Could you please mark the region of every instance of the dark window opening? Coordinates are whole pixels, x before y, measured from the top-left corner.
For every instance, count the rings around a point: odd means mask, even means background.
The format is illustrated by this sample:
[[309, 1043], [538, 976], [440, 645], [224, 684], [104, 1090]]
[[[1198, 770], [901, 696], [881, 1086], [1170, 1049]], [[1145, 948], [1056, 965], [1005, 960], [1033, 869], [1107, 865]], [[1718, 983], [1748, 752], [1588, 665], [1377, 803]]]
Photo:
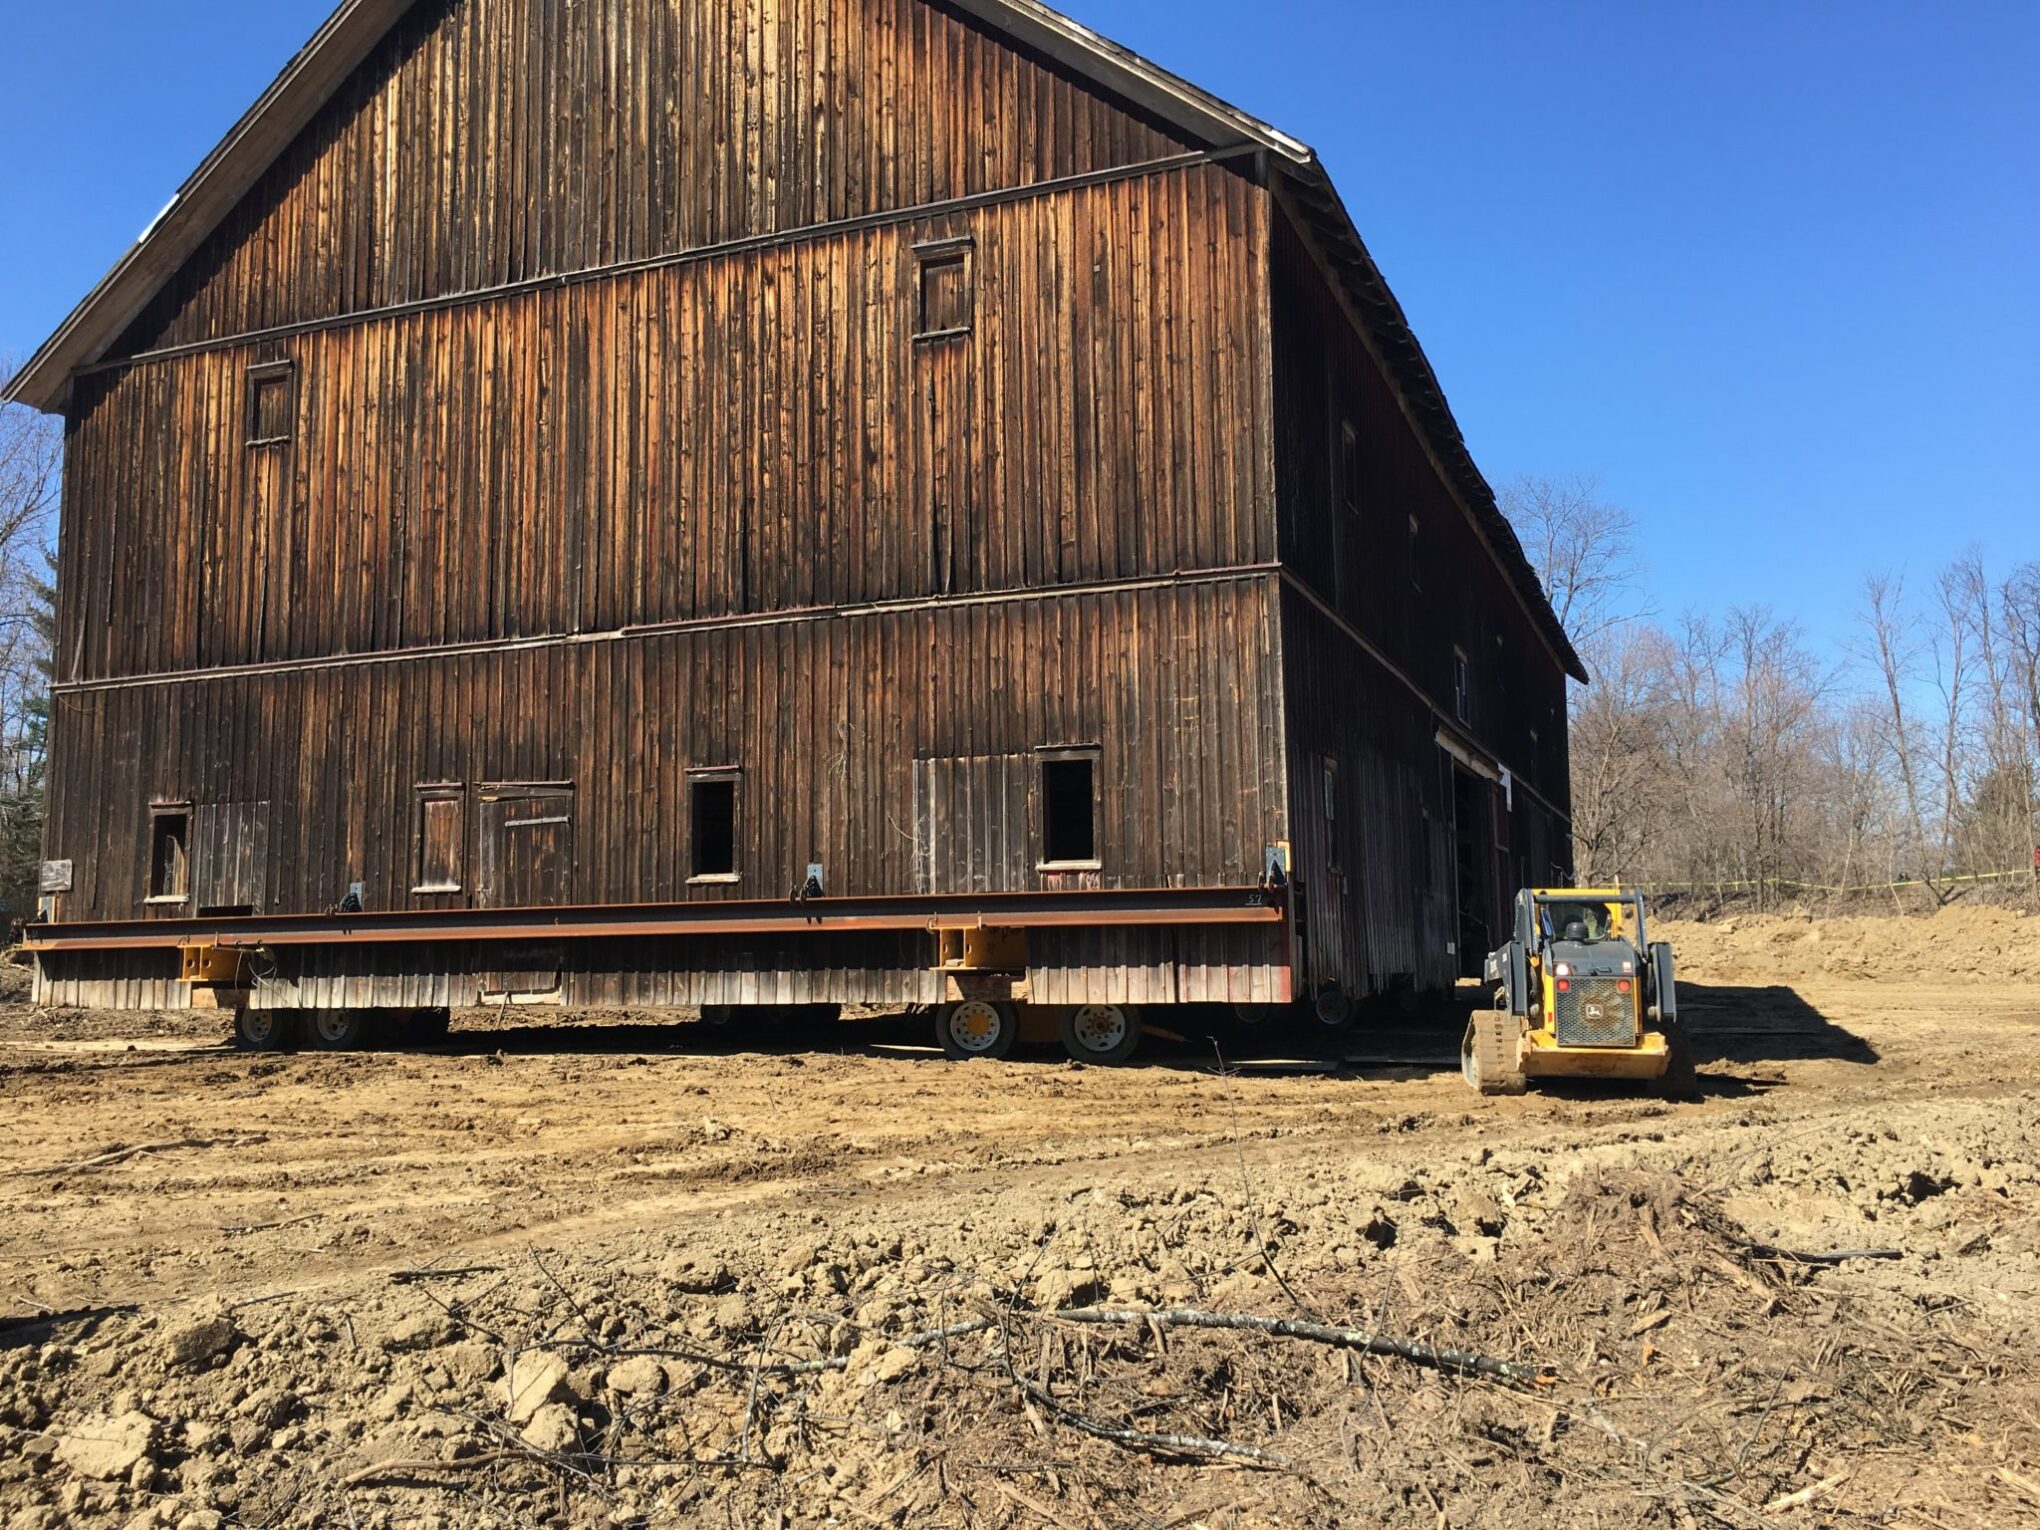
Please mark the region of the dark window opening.
[[1099, 857], [1096, 818], [1096, 755], [1086, 753], [1049, 756], [1042, 761], [1042, 786], [1044, 841], [1043, 863], [1048, 866], [1096, 866]]
[[1470, 722], [1470, 668], [1467, 654], [1462, 650], [1454, 649], [1454, 701], [1455, 715], [1461, 723]]
[[691, 788], [692, 877], [696, 879], [733, 879], [737, 876], [736, 847], [736, 805], [737, 779], [730, 774], [694, 778]]
[[250, 368], [248, 372], [248, 412], [247, 433], [249, 446], [266, 446], [287, 443], [293, 435], [295, 412], [295, 365], [289, 361]]
[[158, 810], [152, 816], [152, 831], [148, 901], [182, 904], [188, 900], [190, 888], [190, 817], [188, 809]]
[[1340, 467], [1342, 499], [1347, 510], [1357, 513], [1361, 507], [1359, 438], [1354, 423], [1348, 420], [1342, 427]]
[[965, 333], [972, 329], [974, 314], [974, 278], [971, 243], [967, 240], [918, 247], [918, 289], [917, 338], [937, 338]]
[[418, 788], [418, 844], [414, 892], [424, 894], [458, 893], [464, 890], [465, 843], [464, 824], [465, 791], [459, 786]]

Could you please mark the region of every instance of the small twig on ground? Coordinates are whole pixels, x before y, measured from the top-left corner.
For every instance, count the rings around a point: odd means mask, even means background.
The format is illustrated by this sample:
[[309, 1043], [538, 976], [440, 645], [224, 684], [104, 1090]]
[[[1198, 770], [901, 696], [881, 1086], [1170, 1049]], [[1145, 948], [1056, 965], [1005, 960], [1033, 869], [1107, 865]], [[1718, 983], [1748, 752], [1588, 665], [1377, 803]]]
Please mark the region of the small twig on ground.
[[1828, 1266], [1857, 1261], [1893, 1261], [1905, 1258], [1904, 1250], [1887, 1248], [1814, 1252], [1793, 1251], [1759, 1243], [1744, 1243], [1746, 1253], [1758, 1259], [1777, 1262]]
[[1765, 1506], [1764, 1512], [1768, 1514], [1784, 1513], [1796, 1508], [1805, 1507], [1826, 1494], [1846, 1480], [1849, 1474], [1842, 1472], [1798, 1491], [1773, 1500]]
[[519, 1451], [501, 1450], [453, 1460], [437, 1459], [410, 1459], [386, 1461], [367, 1466], [342, 1479], [340, 1485], [343, 1490], [386, 1478], [411, 1478], [426, 1475], [475, 1471], [509, 1463], [532, 1460], [530, 1455]]
[[[1300, 1312], [1313, 1321], [1323, 1323], [1323, 1317], [1297, 1293], [1277, 1265], [1263, 1233], [1259, 1209], [1254, 1196], [1238, 1118], [1238, 1101], [1235, 1093], [1228, 1091], [1233, 1142], [1242, 1185], [1243, 1203], [1264, 1267]], [[1213, 1047], [1222, 1079], [1230, 1079], [1233, 1075], [1218, 1044], [1214, 1041]]]
[[1010, 1384], [1020, 1393], [1024, 1401], [1040, 1404], [1066, 1425], [1098, 1438], [1155, 1454], [1241, 1460], [1270, 1468], [1285, 1469], [1294, 1465], [1291, 1458], [1255, 1447], [1238, 1445], [1226, 1441], [1190, 1436], [1153, 1434], [1103, 1423], [1073, 1410], [1054, 1397], [1047, 1388], [1022, 1377], [1014, 1363], [1011, 1336], [1005, 1326], [1006, 1313], [1000, 1313], [996, 1325], [1000, 1332], [999, 1356]]
[[466, 1267], [438, 1269], [426, 1268], [396, 1271], [391, 1274], [390, 1279], [393, 1284], [404, 1285], [418, 1284], [433, 1280], [457, 1279], [482, 1274], [500, 1273], [501, 1266], [468, 1266]]
[[1473, 1352], [1439, 1347], [1355, 1329], [1246, 1315], [1212, 1313], [1189, 1309], [1129, 1309], [1089, 1308], [1041, 1314], [1056, 1321], [1117, 1326], [1132, 1323], [1154, 1323], [1160, 1326], [1252, 1331], [1276, 1337], [1294, 1338], [1401, 1360], [1424, 1367], [1530, 1385], [1550, 1385], [1554, 1378], [1549, 1368], [1511, 1362]]

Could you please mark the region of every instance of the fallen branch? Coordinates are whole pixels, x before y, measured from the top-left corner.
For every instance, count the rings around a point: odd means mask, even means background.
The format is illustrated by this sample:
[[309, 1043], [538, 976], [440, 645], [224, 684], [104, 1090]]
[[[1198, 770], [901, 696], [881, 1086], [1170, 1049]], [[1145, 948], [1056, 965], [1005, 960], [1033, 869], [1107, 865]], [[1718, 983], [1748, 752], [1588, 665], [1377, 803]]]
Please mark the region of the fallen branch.
[[1295, 1464], [1291, 1457], [1267, 1450], [1209, 1438], [1144, 1432], [1103, 1423], [1070, 1409], [1041, 1386], [1020, 1376], [1008, 1363], [1010, 1379], [1021, 1392], [1053, 1413], [1061, 1422], [1084, 1433], [1122, 1445], [1157, 1454], [1244, 1460], [1271, 1469], [1289, 1469]]
[[13, 1170], [14, 1175], [24, 1177], [48, 1177], [109, 1167], [138, 1156], [188, 1149], [202, 1149], [225, 1145], [233, 1146], [254, 1145], [267, 1139], [260, 1135], [249, 1137], [217, 1138], [185, 1138], [121, 1147], [79, 1161], [47, 1167]]
[[1042, 1315], [1056, 1321], [1113, 1326], [1149, 1322], [1165, 1328], [1177, 1327], [1256, 1332], [1276, 1337], [1293, 1338], [1405, 1361], [1424, 1367], [1530, 1385], [1550, 1385], [1555, 1379], [1547, 1368], [1516, 1363], [1468, 1351], [1433, 1346], [1356, 1329], [1245, 1315], [1212, 1313], [1189, 1309], [1131, 1309], [1085, 1308]]
[[1769, 1261], [1821, 1266], [1834, 1266], [1861, 1260], [1888, 1261], [1899, 1260], [1905, 1257], [1905, 1251], [1898, 1249], [1869, 1249], [1814, 1252], [1795, 1251], [1757, 1243], [1746, 1243], [1743, 1248], [1753, 1257]]

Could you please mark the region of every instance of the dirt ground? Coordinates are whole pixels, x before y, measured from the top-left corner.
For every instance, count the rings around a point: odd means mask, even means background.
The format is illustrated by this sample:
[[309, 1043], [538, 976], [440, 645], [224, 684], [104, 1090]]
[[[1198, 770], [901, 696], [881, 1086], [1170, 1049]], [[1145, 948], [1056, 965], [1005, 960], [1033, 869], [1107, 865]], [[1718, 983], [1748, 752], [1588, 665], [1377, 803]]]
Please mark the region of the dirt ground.
[[[1968, 909], [1927, 921], [1750, 919], [1672, 927], [1703, 1067], [1693, 1101], [1576, 1085], [1482, 1101], [1458, 1080], [1452, 1017], [1339, 1039], [1243, 1043], [1205, 1016], [1127, 1070], [1082, 1069], [1054, 1057], [950, 1067], [904, 1019], [807, 1035], [754, 1036], [607, 1014], [552, 1026], [463, 1015], [444, 1047], [397, 1054], [242, 1056], [209, 1017], [0, 1014], [0, 1526], [1093, 1526], [2010, 1526], [2040, 1521], [2040, 919]], [[1194, 1326], [1200, 1313], [1322, 1326], [1275, 1332]], [[1791, 1254], [1892, 1253], [1812, 1263]]]

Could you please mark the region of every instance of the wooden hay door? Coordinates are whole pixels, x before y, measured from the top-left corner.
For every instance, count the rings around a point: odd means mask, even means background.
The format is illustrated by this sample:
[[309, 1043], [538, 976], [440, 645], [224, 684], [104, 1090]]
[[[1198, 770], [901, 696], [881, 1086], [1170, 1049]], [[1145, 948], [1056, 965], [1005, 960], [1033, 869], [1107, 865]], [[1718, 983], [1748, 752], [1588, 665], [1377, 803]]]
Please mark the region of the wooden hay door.
[[[557, 909], [573, 903], [574, 788], [566, 783], [484, 785], [480, 792], [480, 847], [477, 904], [484, 909]], [[558, 941], [505, 943], [495, 948], [495, 965], [481, 975], [483, 1003], [562, 1003], [562, 948]]]

